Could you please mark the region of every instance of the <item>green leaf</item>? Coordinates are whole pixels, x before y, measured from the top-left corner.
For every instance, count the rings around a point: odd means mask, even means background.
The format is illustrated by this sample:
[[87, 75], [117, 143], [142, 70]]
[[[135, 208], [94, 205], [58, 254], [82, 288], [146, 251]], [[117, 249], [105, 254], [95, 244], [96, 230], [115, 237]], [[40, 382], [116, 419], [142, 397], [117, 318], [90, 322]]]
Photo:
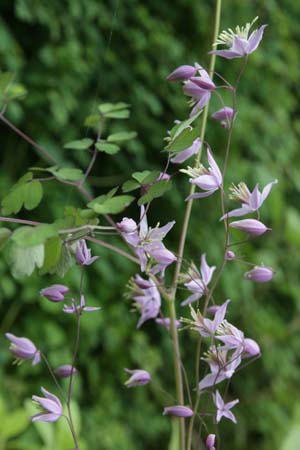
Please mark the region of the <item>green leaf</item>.
[[131, 180], [127, 180], [122, 186], [122, 191], [126, 193], [126, 192], [130, 192], [140, 187], [140, 185], [137, 181]]
[[1, 228], [0, 229], [0, 250], [5, 246], [9, 238], [10, 238], [11, 232], [8, 228], [3, 228], [5, 227]]
[[179, 136], [184, 129], [192, 124], [199, 116], [202, 112], [202, 110], [199, 110], [196, 114], [186, 120], [181, 122], [177, 124], [170, 130], [170, 134], [168, 138], [167, 139], [173, 140]]
[[65, 243], [62, 247], [60, 259], [55, 270], [56, 274], [61, 277], [65, 277], [64, 276], [72, 266], [73, 265], [73, 261], [70, 249], [69, 248]]
[[1, 418], [0, 425], [0, 434], [1, 438], [9, 439], [21, 433], [28, 427], [29, 423], [27, 414], [25, 410], [21, 408], [11, 412], [7, 411], [6, 412], [5, 416]]
[[125, 132], [120, 132], [109, 135], [107, 139], [108, 142], [113, 142], [124, 141], [134, 139], [137, 135], [137, 133], [133, 131], [129, 132], [127, 132], [123, 131]]
[[23, 247], [29, 247], [36, 246], [45, 242], [49, 238], [57, 235], [58, 233], [57, 229], [54, 225], [50, 224], [44, 224], [33, 227], [27, 226], [21, 227], [14, 231], [11, 238], [18, 246]]
[[93, 114], [86, 117], [86, 118], [84, 122], [84, 126], [88, 127], [92, 127], [99, 126], [100, 116], [99, 114]]
[[56, 267], [60, 260], [62, 251], [62, 242], [60, 238], [61, 237], [56, 236], [55, 237], [49, 238], [46, 242], [44, 248], [45, 255], [44, 257], [44, 261], [43, 265], [41, 269], [41, 274], [50, 273], [54, 271]]
[[25, 276], [30, 276], [33, 272], [36, 267], [41, 268], [43, 264], [44, 258], [44, 248], [43, 244], [32, 247], [26, 248], [13, 244], [9, 256], [10, 263], [12, 266], [12, 273], [15, 278], [22, 278]]
[[130, 111], [125, 109], [123, 110], [112, 112], [105, 114], [105, 117], [109, 118], [118, 119], [128, 119], [130, 115]]
[[97, 197], [87, 204], [88, 208], [94, 208], [92, 207], [96, 204], [101, 204], [105, 202], [108, 199], [112, 198], [117, 191], [118, 189], [118, 187], [116, 187], [112, 189], [106, 194], [101, 195]]
[[13, 213], [15, 214], [19, 212], [21, 209], [23, 204], [24, 198], [24, 188], [22, 185], [14, 188], [12, 188], [11, 192], [6, 196], [3, 198], [2, 203], [2, 213], [5, 215], [9, 215]]
[[7, 89], [10, 84], [12, 84], [15, 77], [16, 76], [12, 73], [8, 72], [2, 72], [0, 75], [0, 95], [3, 96], [6, 92]]
[[24, 206], [27, 210], [31, 210], [37, 207], [41, 201], [43, 196], [43, 189], [42, 184], [38, 181], [33, 181], [31, 182], [30, 182], [25, 185], [24, 196]]
[[146, 203], [150, 202], [155, 198], [161, 197], [164, 193], [171, 189], [173, 183], [169, 180], [161, 180], [149, 187], [147, 193], [140, 198], [138, 202], [139, 207], [140, 206]]
[[[142, 184], [144, 179], [151, 174], [151, 171], [147, 170], [140, 172], [135, 172], [132, 174], [132, 178], [139, 182], [139, 184]], [[158, 170], [157, 173], [159, 173]]]
[[122, 212], [134, 199], [134, 197], [127, 195], [120, 195], [106, 200], [100, 204], [93, 204], [93, 209], [96, 213], [101, 214], [116, 214]]
[[100, 151], [104, 152], [111, 155], [118, 153], [120, 149], [121, 148], [117, 145], [104, 142], [97, 142], [95, 145], [96, 149]]
[[98, 108], [101, 114], [106, 115], [109, 113], [121, 110], [127, 109], [131, 106], [128, 104], [123, 102], [120, 102], [116, 103], [105, 103], [98, 106]]
[[187, 128], [182, 131], [180, 135], [179, 135], [167, 145], [166, 149], [168, 152], [177, 153], [191, 146], [196, 138], [199, 137], [199, 129], [195, 128], [193, 129]]
[[[42, 198], [40, 197], [41, 191], [41, 185], [39, 188], [36, 184], [32, 187], [28, 186], [32, 183], [28, 182], [32, 180], [33, 174], [30, 172], [28, 172], [18, 180], [18, 182], [13, 186], [8, 194], [3, 198], [2, 203], [2, 211], [4, 215], [8, 215], [14, 213], [18, 213], [21, 209], [24, 203], [24, 202], [30, 205], [38, 204]], [[34, 183], [40, 183], [38, 182], [31, 182]]]
[[88, 149], [92, 145], [94, 141], [92, 139], [88, 138], [82, 138], [84, 139], [72, 141], [64, 145], [64, 148], [68, 149], [77, 150], [84, 150]]
[[80, 181], [84, 176], [84, 175], [81, 169], [71, 168], [63, 168], [51, 167], [47, 170], [59, 179], [61, 179], [69, 181], [75, 181], [73, 182]]

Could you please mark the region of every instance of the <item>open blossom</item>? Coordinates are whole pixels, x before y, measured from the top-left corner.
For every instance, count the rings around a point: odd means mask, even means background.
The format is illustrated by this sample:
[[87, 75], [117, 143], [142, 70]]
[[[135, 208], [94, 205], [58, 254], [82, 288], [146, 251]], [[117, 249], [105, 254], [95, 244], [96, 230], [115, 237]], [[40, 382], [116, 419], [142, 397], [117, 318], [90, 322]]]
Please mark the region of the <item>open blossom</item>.
[[41, 359], [40, 351], [36, 347], [31, 340], [23, 337], [18, 337], [10, 333], [6, 333], [5, 335], [7, 339], [11, 342], [10, 349], [14, 356], [19, 360], [23, 360], [32, 359], [32, 365], [35, 365], [39, 363]]
[[273, 268], [261, 266], [256, 266], [255, 268], [250, 271], [246, 272], [244, 275], [245, 279], [251, 281], [262, 283], [270, 281], [273, 277], [274, 273], [272, 269]]
[[225, 218], [242, 216], [259, 210], [259, 209], [268, 196], [273, 186], [279, 182], [275, 180], [265, 186], [262, 192], [259, 191], [259, 184], [257, 184], [252, 192], [250, 192], [246, 184], [242, 182], [238, 184], [238, 186], [233, 185], [230, 189], [232, 193], [230, 198], [240, 201], [242, 204], [241, 208], [237, 208], [222, 216], [220, 220], [222, 220]]
[[147, 320], [156, 318], [160, 311], [161, 303], [161, 299], [160, 294], [155, 284], [151, 279], [147, 280], [143, 279], [140, 275], [136, 275], [129, 283], [129, 291], [127, 296], [135, 301], [135, 306], [141, 314], [141, 316], [138, 322], [137, 327], [138, 328]]
[[151, 381], [151, 377], [149, 373], [147, 371], [143, 370], [137, 370], [139, 369], [132, 370], [125, 368], [124, 371], [132, 375], [130, 377], [124, 384], [129, 388], [132, 387], [141, 386], [147, 384]]
[[228, 322], [224, 320], [218, 329], [218, 335], [215, 337], [224, 344], [220, 349], [223, 351], [226, 350], [234, 350], [239, 349], [242, 359], [247, 358], [254, 356], [260, 355], [260, 349], [258, 345], [254, 340], [244, 337], [244, 333], [233, 325]]
[[198, 331], [200, 335], [204, 337], [215, 336], [218, 329], [222, 323], [226, 314], [226, 311], [230, 300], [227, 300], [223, 305], [218, 308], [216, 312], [213, 320], [208, 319], [203, 317], [199, 310], [195, 311], [190, 305], [191, 315], [193, 319], [190, 323], [191, 323], [192, 329]]
[[53, 302], [59, 302], [64, 300], [65, 293], [66, 294], [69, 290], [69, 288], [63, 285], [57, 284], [52, 285], [52, 286], [45, 288], [40, 291], [40, 295], [44, 296], [45, 297], [49, 300]]
[[230, 29], [221, 33], [214, 45], [225, 45], [230, 48], [223, 50], [215, 50], [210, 52], [210, 53], [229, 59], [244, 57], [250, 54], [256, 50], [260, 43], [262, 39], [264, 31], [267, 25], [262, 25], [258, 30], [254, 30], [249, 36], [250, 29], [258, 18], [257, 16], [251, 23], [247, 23], [244, 27], [237, 26], [234, 31]]
[[166, 267], [175, 261], [176, 259], [175, 255], [164, 246], [162, 240], [175, 224], [175, 221], [169, 222], [165, 226], [152, 228], [148, 226], [147, 218], [145, 213], [145, 209], [142, 205], [141, 210], [141, 220], [139, 226], [135, 223], [135, 221], [126, 217], [119, 223], [117, 223], [117, 226], [122, 233], [125, 239], [134, 249], [139, 259], [142, 271], [145, 271], [147, 263], [149, 257], [154, 259], [157, 264], [152, 267], [151, 272], [154, 274], [161, 272], [163, 276]]
[[179, 405], [173, 405], [175, 406], [166, 407], [164, 408], [163, 415], [170, 415], [185, 418], [190, 417], [194, 415], [194, 413], [192, 409], [188, 407]]
[[198, 153], [201, 147], [201, 142], [200, 138], [196, 138], [190, 147], [187, 148], [177, 153], [176, 154], [175, 156], [170, 159], [171, 162], [175, 164], [179, 164], [184, 162], [192, 156]]
[[194, 168], [182, 169], [181, 172], [188, 174], [191, 178], [189, 179], [190, 183], [194, 184], [198, 187], [206, 192], [192, 194], [185, 200], [189, 200], [195, 198], [200, 198], [207, 197], [211, 195], [219, 189], [222, 185], [223, 179], [222, 174], [218, 166], [209, 149], [207, 149], [207, 156], [209, 165], [208, 169], [201, 164], [199, 168]]
[[207, 287], [211, 280], [213, 273], [216, 268], [215, 266], [208, 266], [206, 259], [206, 254], [201, 255], [201, 260], [200, 273], [193, 263], [191, 267], [185, 277], [187, 281], [184, 285], [188, 290], [193, 293], [185, 300], [181, 304], [181, 306], [184, 306], [200, 299], [206, 291]]
[[240, 401], [237, 399], [227, 403], [225, 403], [220, 394], [218, 390], [217, 389], [214, 399], [215, 404], [217, 408], [216, 422], [219, 423], [222, 417], [225, 417], [232, 421], [232, 422], [237, 423], [236, 419], [234, 415], [231, 411], [231, 409]]
[[35, 415], [31, 417], [32, 422], [42, 421], [43, 422], [54, 422], [58, 420], [62, 416], [63, 412], [62, 405], [59, 399], [53, 394], [52, 394], [42, 387], [41, 390], [45, 397], [41, 397], [34, 395], [32, 396], [32, 400], [38, 404], [43, 410], [43, 412]]
[[77, 306], [74, 299], [71, 300], [71, 306], [65, 305], [64, 304], [63, 311], [64, 313], [70, 314], [74, 313], [81, 314], [84, 312], [91, 312], [102, 309], [99, 307], [91, 307], [85, 306], [85, 299], [83, 295], [82, 296], [81, 294], [79, 306], [78, 304]]
[[232, 378], [237, 368], [241, 362], [241, 353], [240, 349], [235, 350], [231, 355], [227, 350], [224, 350], [220, 347], [212, 346], [207, 353], [205, 358], [204, 358], [209, 365], [211, 372], [205, 376], [199, 383], [198, 388], [200, 391], [204, 390], [221, 382], [224, 380]]
[[55, 374], [62, 378], [67, 378], [71, 376], [71, 374], [76, 375], [74, 374], [78, 373], [77, 369], [73, 366], [69, 364], [65, 364], [67, 365], [62, 365], [56, 368], [54, 371]]
[[247, 233], [251, 236], [259, 236], [271, 229], [266, 227], [263, 223], [255, 219], [244, 219], [242, 220], [236, 221], [229, 223], [229, 227], [235, 228], [241, 231], [243, 231]]
[[212, 114], [211, 117], [216, 120], [219, 120], [222, 126], [222, 127], [227, 128], [230, 126], [231, 121], [235, 118], [236, 112], [231, 107], [225, 106], [224, 107]]
[[100, 257], [97, 256], [91, 257], [91, 250], [87, 247], [85, 239], [81, 239], [78, 244], [76, 248], [76, 259], [79, 265], [83, 266], [86, 265], [90, 265]]

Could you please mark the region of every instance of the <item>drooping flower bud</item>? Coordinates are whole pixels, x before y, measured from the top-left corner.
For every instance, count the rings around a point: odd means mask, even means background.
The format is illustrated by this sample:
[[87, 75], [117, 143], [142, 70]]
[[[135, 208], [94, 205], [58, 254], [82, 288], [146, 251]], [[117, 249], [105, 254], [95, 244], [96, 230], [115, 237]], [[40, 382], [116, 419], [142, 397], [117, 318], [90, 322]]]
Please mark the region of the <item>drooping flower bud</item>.
[[225, 128], [228, 128], [231, 122], [235, 117], [236, 113], [237, 112], [230, 107], [226, 106], [224, 106], [224, 107], [212, 114], [211, 117], [216, 120], [220, 121], [221, 126]]
[[261, 266], [256, 266], [254, 269], [244, 274], [245, 279], [256, 282], [262, 283], [270, 281], [273, 277], [274, 273], [272, 269], [272, 268]]
[[249, 338], [245, 338], [244, 340], [243, 347], [243, 352], [242, 357], [245, 358], [253, 357], [259, 355], [261, 353], [259, 345], [254, 340]]
[[32, 359], [32, 365], [35, 365], [39, 363], [41, 359], [40, 351], [36, 347], [31, 340], [23, 337], [21, 338], [14, 335], [10, 333], [6, 333], [5, 336], [11, 343], [10, 347], [10, 351], [16, 356], [18, 360], [27, 359]]
[[255, 219], [242, 219], [244, 220], [235, 221], [229, 224], [230, 227], [243, 231], [247, 233], [252, 236], [258, 236], [263, 234], [270, 229], [266, 227], [263, 223]]
[[120, 222], [116, 224], [118, 229], [122, 232], [125, 233], [133, 233], [133, 232], [137, 231], [137, 226], [136, 222], [132, 219], [125, 217], [124, 217], [121, 222]]
[[49, 300], [53, 302], [60, 302], [64, 300], [65, 293], [66, 294], [69, 290], [69, 288], [63, 285], [57, 284], [52, 285], [52, 286], [45, 288], [40, 291], [40, 295], [44, 296], [45, 297]]
[[130, 378], [124, 383], [128, 388], [145, 385], [149, 383], [151, 381], [151, 377], [149, 373], [147, 371], [143, 370], [137, 370], [139, 369], [134, 370], [130, 370], [126, 368], [125, 367], [125, 372], [132, 374]]
[[89, 265], [90, 265], [100, 257], [97, 256], [91, 257], [91, 250], [87, 247], [85, 239], [81, 239], [78, 244], [76, 250], [76, 258], [77, 262], [80, 266]]
[[[156, 318], [155, 321], [158, 324], [164, 327], [169, 330], [170, 330], [171, 323], [171, 319], [169, 317], [166, 317], [162, 318]], [[176, 320], [176, 328], [178, 328], [182, 325], [181, 324], [180, 320]]]
[[54, 372], [54, 373], [62, 378], [67, 378], [71, 376], [71, 373], [75, 374], [79, 372], [77, 370], [75, 367], [71, 367], [73, 366], [69, 364], [67, 365], [62, 365], [55, 369]]
[[206, 445], [206, 449], [209, 450], [216, 450], [215, 447], [215, 438], [216, 438], [215, 434], [209, 434], [207, 437], [205, 444]]
[[169, 415], [186, 418], [194, 415], [194, 413], [192, 409], [188, 407], [179, 405], [173, 405], [175, 406], [166, 407], [164, 408], [163, 415]]
[[197, 69], [193, 66], [189, 65], [182, 65], [177, 68], [172, 72], [168, 75], [167, 80], [170, 81], [184, 81], [189, 79], [196, 74]]

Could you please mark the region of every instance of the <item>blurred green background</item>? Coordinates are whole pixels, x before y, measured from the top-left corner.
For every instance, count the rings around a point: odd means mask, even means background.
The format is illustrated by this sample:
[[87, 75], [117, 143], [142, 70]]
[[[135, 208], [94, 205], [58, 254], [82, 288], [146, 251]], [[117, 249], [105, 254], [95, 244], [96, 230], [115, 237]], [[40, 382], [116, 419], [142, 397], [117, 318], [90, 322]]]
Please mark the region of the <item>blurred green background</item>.
[[[89, 159], [63, 150], [64, 143], [91, 133], [83, 125], [84, 119], [101, 101], [123, 101], [132, 104], [131, 119], [124, 126], [138, 132], [138, 137], [115, 157], [101, 155], [92, 171], [91, 186], [96, 196], [129, 178], [133, 171], [164, 167], [163, 139], [175, 118], [184, 119], [189, 111], [180, 87], [166, 82], [165, 76], [178, 65], [196, 62], [207, 66], [213, 25], [214, 2], [201, 0], [148, 1], [128, 0], [51, 0], [2, 0], [0, 4], [0, 51], [1, 71], [12, 71], [29, 92], [26, 98], [9, 106], [7, 116], [60, 160], [85, 168]], [[245, 181], [252, 187], [258, 180], [262, 186], [276, 178], [280, 179], [262, 210], [262, 220], [273, 228], [273, 232], [239, 250], [250, 261], [270, 265], [276, 269], [275, 280], [266, 285], [254, 285], [241, 279], [245, 268], [233, 263], [227, 267], [216, 294], [217, 302], [232, 298], [229, 319], [260, 344], [264, 356], [235, 377], [231, 385], [231, 395], [241, 399], [236, 411], [238, 425], [221, 423], [222, 449], [241, 450], [295, 450], [300, 440], [300, 321], [299, 272], [300, 266], [299, 157], [300, 11], [298, 3], [292, 0], [224, 0], [221, 29], [241, 25], [258, 15], [260, 24], [269, 23], [261, 47], [251, 56], [239, 89], [238, 106], [228, 178], [234, 182]], [[83, 318], [81, 348], [75, 394], [80, 411], [82, 448], [92, 450], [141, 450], [170, 449], [171, 421], [160, 414], [168, 399], [160, 389], [174, 393], [170, 339], [166, 332], [148, 321], [138, 333], [135, 328], [138, 317], [130, 312], [130, 303], [123, 298], [124, 287], [136, 268], [125, 260], [95, 246], [93, 251], [102, 257], [88, 271], [85, 283], [86, 296], [90, 304], [102, 305], [102, 312]], [[40, 288], [62, 281], [57, 277], [35, 275], [23, 280], [13, 280], [7, 260], [9, 255], [2, 253], [0, 263], [0, 335], [9, 330], [19, 336], [28, 336], [45, 350], [53, 366], [69, 361], [74, 328], [72, 318], [64, 316], [57, 305], [48, 304], [39, 297]], [[17, 368], [12, 365], [7, 343], [1, 336], [0, 369], [0, 449], [29, 450], [64, 450], [72, 446], [64, 431], [64, 423], [33, 427], [26, 418], [32, 413], [30, 398], [42, 386], [54, 390], [43, 365], [32, 368], [28, 362]], [[218, 221], [219, 207], [212, 198], [195, 202], [185, 256], [198, 263], [201, 252], [206, 252], [209, 264], [219, 264], [223, 243], [223, 231]], [[30, 166], [41, 164], [41, 160], [29, 146], [1, 123], [1, 198], [7, 193], [10, 187]], [[151, 224], [176, 219], [176, 225], [167, 240], [168, 248], [176, 249], [188, 186], [184, 177], [177, 177], [173, 190], [152, 204], [149, 215]], [[62, 215], [64, 206], [85, 206], [77, 190], [56, 183], [50, 184], [42, 204], [31, 214], [23, 210], [18, 217], [49, 222]], [[126, 390], [124, 367], [148, 369], [156, 381], [145, 389]], [[224, 153], [226, 134], [218, 123], [209, 120], [207, 138], [220, 162]], [[184, 359], [192, 386], [196, 336], [185, 332], [180, 335]], [[217, 59], [217, 70], [232, 82], [238, 73], [240, 62]], [[62, 282], [78, 288], [79, 268], [74, 266]], [[136, 203], [125, 214], [137, 217]], [[219, 107], [213, 98], [211, 112]]]

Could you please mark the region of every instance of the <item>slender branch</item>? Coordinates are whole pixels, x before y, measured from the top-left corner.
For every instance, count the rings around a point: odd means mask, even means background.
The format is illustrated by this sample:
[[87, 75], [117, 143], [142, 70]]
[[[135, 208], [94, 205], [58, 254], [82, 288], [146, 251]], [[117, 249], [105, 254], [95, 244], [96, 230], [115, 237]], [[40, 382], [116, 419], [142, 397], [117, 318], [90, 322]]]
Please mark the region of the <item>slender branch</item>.
[[27, 135], [19, 129], [12, 123], [1, 113], [0, 116], [0, 120], [4, 123], [16, 133], [31, 145], [49, 162], [53, 164], [57, 164], [57, 160], [46, 150], [34, 141]]
[[17, 223], [26, 225], [30, 225], [34, 226], [44, 224], [41, 222], [39, 222], [27, 220], [14, 218], [8, 217], [0, 216], [0, 222], [2, 222]]
[[137, 264], [139, 264], [139, 260], [133, 256], [119, 248], [113, 245], [101, 240], [88, 236], [87, 235], [85, 239], [100, 245], [103, 247], [107, 248], [123, 256]]

